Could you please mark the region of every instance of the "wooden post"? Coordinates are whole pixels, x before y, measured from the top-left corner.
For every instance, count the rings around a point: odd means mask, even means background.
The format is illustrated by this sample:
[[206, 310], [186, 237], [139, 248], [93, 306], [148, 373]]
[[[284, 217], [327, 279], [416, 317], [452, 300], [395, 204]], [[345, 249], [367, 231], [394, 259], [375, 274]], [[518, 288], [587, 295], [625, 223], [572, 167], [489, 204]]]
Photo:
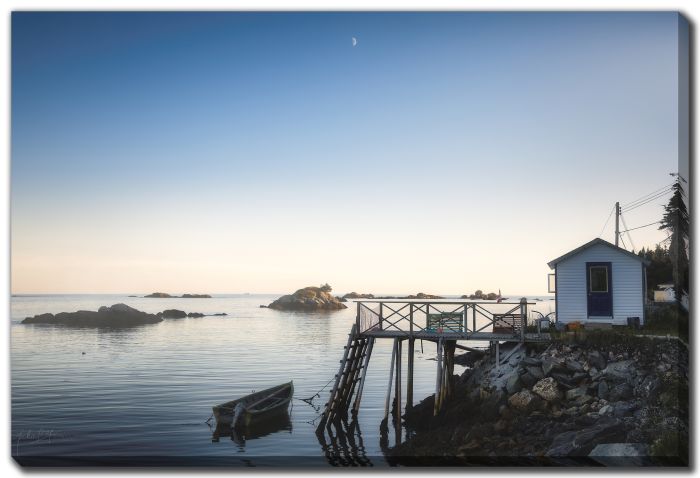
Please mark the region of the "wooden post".
[[410, 335], [412, 338], [413, 334], [413, 317], [414, 307], [413, 303], [410, 303], [409, 306], [409, 311], [410, 331]]
[[498, 372], [500, 369], [500, 341], [496, 341], [495, 344], [496, 364], [496, 371]]
[[437, 344], [437, 371], [436, 384], [434, 406], [434, 416], [436, 416], [440, 409], [440, 400], [442, 389], [442, 359], [443, 341], [441, 337]]
[[353, 406], [353, 413], [356, 414], [358, 413], [362, 395], [366, 377], [367, 370], [373, 347], [375, 341], [374, 337], [370, 337], [366, 353], [364, 360], [364, 363], [360, 380], [356, 397]]
[[395, 360], [396, 356], [396, 344], [398, 339], [394, 339], [394, 344], [393, 348], [392, 355], [390, 370], [389, 382], [385, 404], [385, 411], [384, 420], [388, 420], [390, 402], [392, 385], [394, 369]]
[[522, 298], [520, 302], [521, 324], [521, 341], [523, 342], [525, 341], [525, 337], [527, 322], [527, 298]]
[[381, 301], [379, 304], [379, 329], [380, 331], [383, 330], [383, 304]]
[[357, 302], [356, 319], [356, 329], [358, 333], [361, 333], [360, 320], [360, 307], [362, 306], [362, 302]]
[[396, 403], [394, 408], [395, 414], [396, 426], [400, 427], [401, 419], [401, 407], [402, 393], [401, 389], [402, 375], [402, 340], [397, 338], [396, 347], [396, 364], [395, 387], [395, 397]]
[[463, 317], [463, 332], [466, 333], [468, 332], [468, 319], [467, 315], [468, 311], [468, 307], [466, 303], [464, 306]]
[[454, 374], [454, 355], [456, 347], [456, 341], [449, 341], [445, 356], [445, 390], [444, 397], [448, 399], [453, 396], [454, 388], [453, 376]]
[[407, 383], [406, 407], [406, 411], [413, 407], [413, 381], [414, 359], [414, 355], [415, 339], [410, 337], [408, 345], [408, 360]]
[[474, 303], [472, 303], [472, 310], [473, 326], [472, 333], [476, 332], [477, 328], [476, 327], [476, 304]]

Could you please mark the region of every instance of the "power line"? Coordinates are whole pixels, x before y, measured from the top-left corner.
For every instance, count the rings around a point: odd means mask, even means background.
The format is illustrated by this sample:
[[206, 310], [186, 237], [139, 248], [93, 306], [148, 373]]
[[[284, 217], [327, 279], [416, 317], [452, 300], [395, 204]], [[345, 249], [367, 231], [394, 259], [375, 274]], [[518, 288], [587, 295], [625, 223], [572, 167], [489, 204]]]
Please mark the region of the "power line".
[[633, 204], [643, 200], [648, 197], [656, 194], [661, 191], [666, 189], [674, 185], [676, 183], [675, 182], [670, 184], [656, 190], [641, 197], [622, 206], [624, 208], [626, 208], [632, 206]]
[[657, 221], [655, 222], [641, 226], [635, 227], [636, 228], [627, 229], [623, 231], [620, 232], [622, 233], [632, 231], [638, 229], [661, 223], [663, 221]]
[[613, 206], [613, 207], [610, 212], [610, 213], [605, 222], [604, 225], [599, 234], [598, 237], [601, 237], [615, 209], [615, 206]]
[[[627, 235], [630, 241], [632, 248], [633, 252], [635, 248], [635, 247], [634, 243], [630, 234], [627, 231]], [[621, 214], [620, 214], [623, 224], [627, 230], [628, 228], [628, 226], [626, 224], [626, 222], [623, 215]]]
[[626, 212], [628, 212], [644, 205], [650, 202], [660, 198], [672, 191], [673, 190], [669, 188], [669, 189], [663, 191], [655, 195], [650, 197], [644, 201], [640, 203], [628, 207], [623, 210]]

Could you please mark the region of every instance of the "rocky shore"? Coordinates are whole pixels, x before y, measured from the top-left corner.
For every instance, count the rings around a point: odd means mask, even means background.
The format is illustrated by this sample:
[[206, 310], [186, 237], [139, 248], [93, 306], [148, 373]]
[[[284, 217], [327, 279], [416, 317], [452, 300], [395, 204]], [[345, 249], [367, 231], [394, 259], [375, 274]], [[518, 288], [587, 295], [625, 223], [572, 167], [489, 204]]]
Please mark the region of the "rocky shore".
[[496, 369], [493, 355], [476, 358], [473, 367], [456, 379], [455, 395], [440, 415], [433, 418], [433, 396], [426, 399], [404, 416], [406, 425], [414, 435], [401, 445], [387, 451], [391, 461], [398, 464], [502, 464], [561, 465], [569, 464], [610, 465], [684, 465], [688, 463], [688, 350], [680, 341], [600, 333], [576, 343], [555, 342], [544, 350], [535, 348], [517, 350]]
[[292, 294], [283, 296], [271, 303], [268, 307], [272, 309], [294, 311], [319, 311], [344, 309], [348, 307], [338, 299], [330, 294], [330, 290], [325, 290], [319, 287], [307, 287], [299, 290]]

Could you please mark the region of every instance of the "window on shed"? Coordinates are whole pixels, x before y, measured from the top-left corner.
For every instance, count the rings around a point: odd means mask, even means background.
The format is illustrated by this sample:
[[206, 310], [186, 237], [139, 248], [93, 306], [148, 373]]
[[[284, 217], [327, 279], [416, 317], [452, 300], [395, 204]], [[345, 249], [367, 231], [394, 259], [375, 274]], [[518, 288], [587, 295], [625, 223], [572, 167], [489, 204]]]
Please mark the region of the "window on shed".
[[590, 269], [590, 292], [608, 292], [608, 275], [606, 266], [591, 266]]

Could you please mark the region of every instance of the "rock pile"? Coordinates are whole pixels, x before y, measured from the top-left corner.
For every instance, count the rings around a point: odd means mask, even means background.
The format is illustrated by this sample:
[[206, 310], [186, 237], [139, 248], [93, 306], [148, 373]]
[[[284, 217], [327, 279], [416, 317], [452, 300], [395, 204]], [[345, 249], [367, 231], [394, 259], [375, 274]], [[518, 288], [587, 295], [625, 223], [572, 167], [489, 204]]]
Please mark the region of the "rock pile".
[[[451, 454], [457, 457], [485, 456], [544, 457], [555, 462], [561, 458], [586, 457], [600, 445], [612, 445], [599, 448], [594, 456], [599, 456], [602, 450], [648, 450], [651, 455], [667, 455], [681, 460], [688, 435], [688, 351], [679, 341], [638, 338], [628, 343], [615, 343], [604, 346], [556, 343], [542, 352], [516, 353], [496, 370], [492, 356], [480, 360], [458, 380], [457, 395], [441, 417], [429, 418], [425, 415], [418, 419], [409, 412], [405, 421], [417, 430], [416, 436], [392, 451], [401, 454], [434, 454], [440, 447], [440, 455]], [[416, 415], [420, 415], [425, 403], [416, 406]]]

